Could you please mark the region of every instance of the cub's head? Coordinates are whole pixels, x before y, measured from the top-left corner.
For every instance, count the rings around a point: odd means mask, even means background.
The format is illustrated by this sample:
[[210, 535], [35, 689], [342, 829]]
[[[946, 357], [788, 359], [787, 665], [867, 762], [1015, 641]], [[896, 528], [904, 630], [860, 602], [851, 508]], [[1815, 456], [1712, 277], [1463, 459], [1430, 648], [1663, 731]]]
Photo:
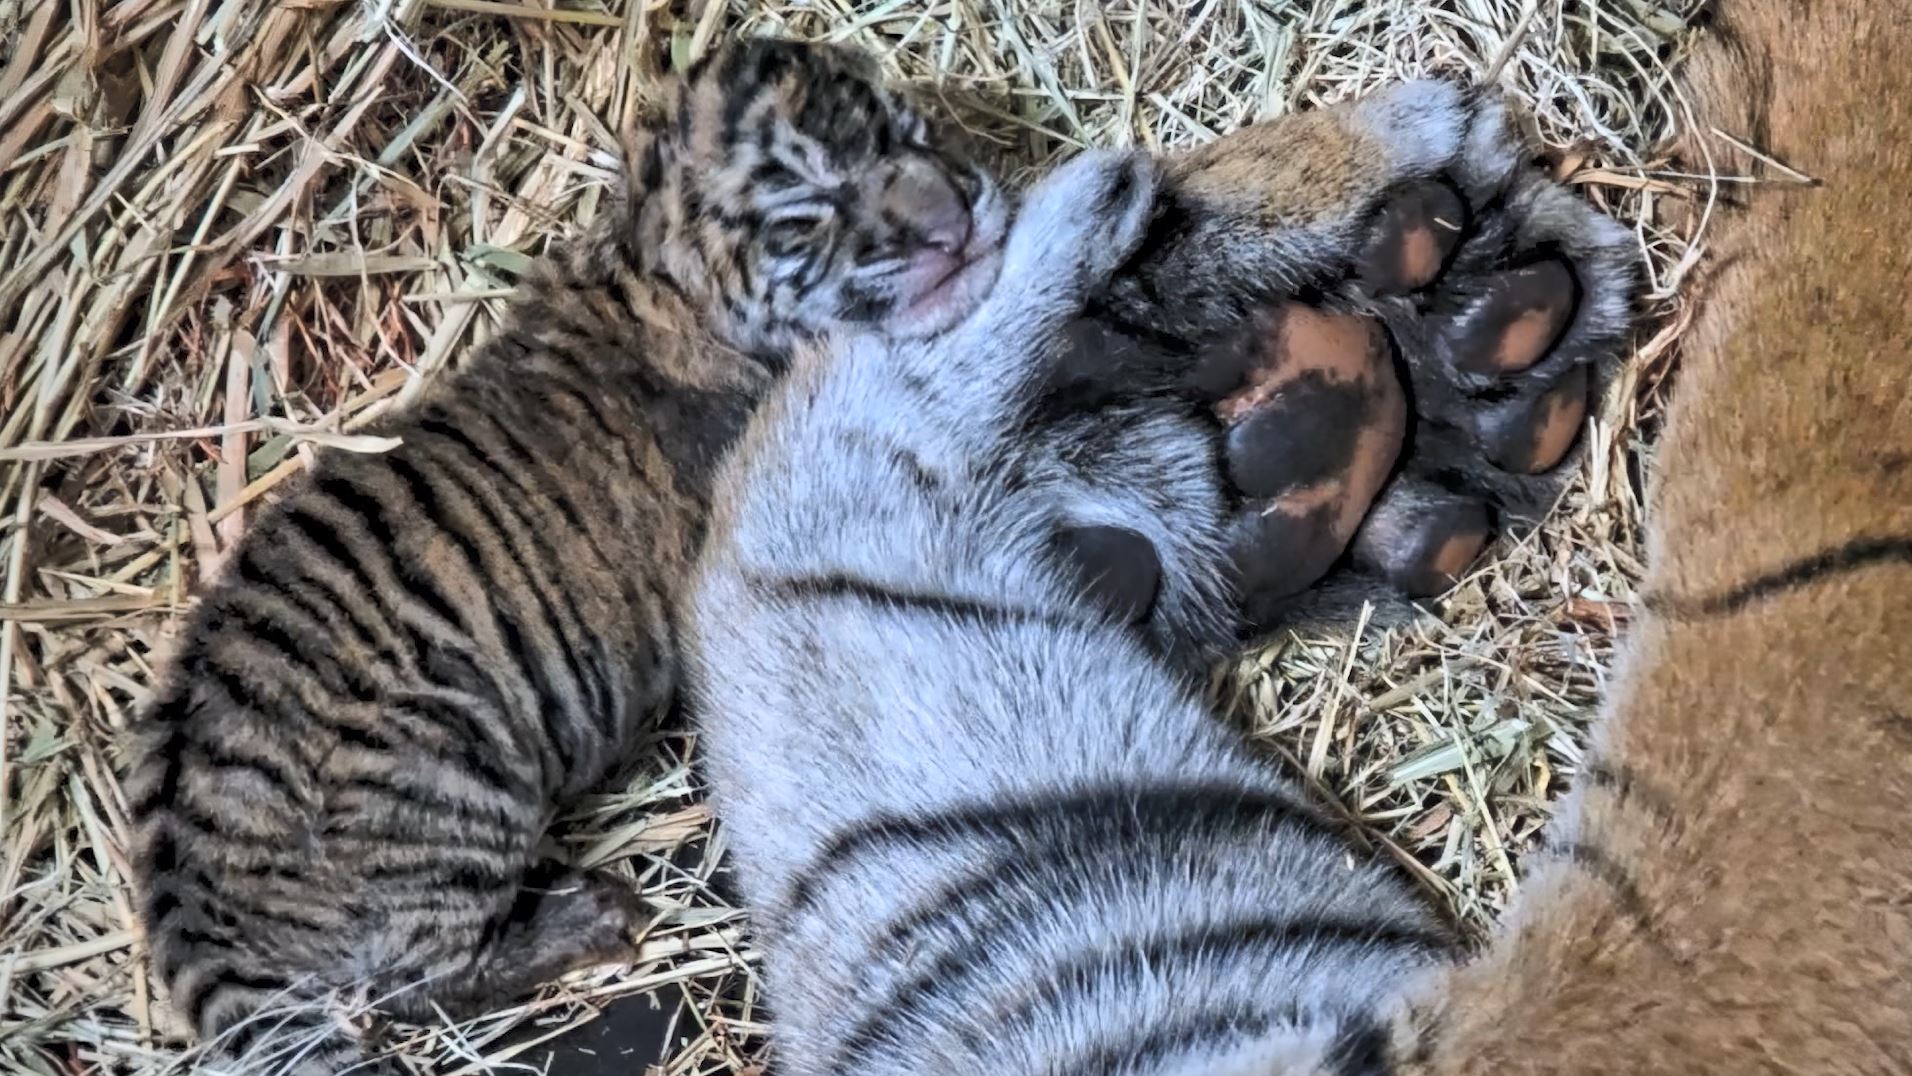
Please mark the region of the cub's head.
[[736, 347], [779, 350], [809, 335], [849, 326], [908, 336], [933, 335], [960, 320], [986, 294], [996, 275], [1009, 206], [999, 187], [985, 171], [964, 157], [906, 96], [882, 83], [873, 63], [858, 53], [836, 47], [755, 38], [729, 45], [692, 68], [633, 147], [630, 173], [640, 255], [661, 269], [710, 319], [710, 326]]

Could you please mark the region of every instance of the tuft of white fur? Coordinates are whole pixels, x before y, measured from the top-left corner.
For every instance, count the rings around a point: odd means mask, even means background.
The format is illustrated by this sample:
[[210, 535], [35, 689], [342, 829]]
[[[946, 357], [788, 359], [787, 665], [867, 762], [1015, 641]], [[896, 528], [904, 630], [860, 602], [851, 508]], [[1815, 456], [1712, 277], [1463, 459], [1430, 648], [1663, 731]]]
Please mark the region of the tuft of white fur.
[[[1437, 174], [1463, 153], [1463, 141], [1474, 136], [1479, 126], [1469, 124], [1470, 113], [1463, 88], [1453, 82], [1431, 79], [1408, 82], [1385, 89], [1359, 101], [1354, 109], [1376, 139], [1385, 147], [1391, 172], [1399, 176], [1422, 177]], [[1490, 119], [1498, 123], [1498, 108]]]

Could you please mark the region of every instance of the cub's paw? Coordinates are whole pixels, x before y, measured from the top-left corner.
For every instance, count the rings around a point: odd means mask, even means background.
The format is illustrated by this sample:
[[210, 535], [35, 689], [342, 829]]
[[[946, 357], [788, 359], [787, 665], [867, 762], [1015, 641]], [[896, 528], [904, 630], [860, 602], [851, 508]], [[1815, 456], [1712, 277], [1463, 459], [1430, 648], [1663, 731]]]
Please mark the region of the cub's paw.
[[1135, 151], [1098, 150], [1081, 153], [1048, 175], [1029, 191], [1010, 229], [1001, 281], [1015, 288], [1049, 289], [1060, 286], [1079, 290], [1102, 284], [1141, 244], [1154, 209], [1158, 186], [1158, 164], [1146, 154]]
[[1326, 612], [1315, 584], [1332, 575], [1334, 600], [1431, 596], [1453, 585], [1501, 526], [1539, 517], [1571, 472], [1570, 460], [1592, 398], [1605, 386], [1629, 323], [1632, 259], [1626, 231], [1526, 165], [1495, 104], [1482, 100], [1477, 119], [1496, 129], [1468, 132], [1446, 174], [1403, 182], [1384, 195], [1335, 284], [1251, 320], [1250, 328], [1201, 353], [1191, 380], [1224, 426], [1222, 463], [1237, 503], [1233, 550], [1245, 617], [1256, 630]]
[[494, 973], [520, 993], [539, 983], [590, 965], [630, 960], [635, 954], [635, 941], [651, 912], [632, 886], [614, 876], [543, 865], [537, 877], [528, 879], [501, 937]]

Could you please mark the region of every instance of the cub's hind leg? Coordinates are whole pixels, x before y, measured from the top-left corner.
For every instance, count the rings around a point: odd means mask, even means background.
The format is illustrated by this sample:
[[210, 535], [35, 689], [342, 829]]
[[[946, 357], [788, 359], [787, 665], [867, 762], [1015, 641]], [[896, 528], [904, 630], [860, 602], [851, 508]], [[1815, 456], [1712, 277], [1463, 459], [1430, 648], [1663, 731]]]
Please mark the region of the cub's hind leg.
[[634, 941], [646, 914], [644, 902], [628, 883], [609, 875], [567, 869], [546, 863], [527, 878], [512, 909], [497, 927], [495, 940], [474, 967], [469, 985], [459, 984], [465, 998], [459, 1007], [474, 1010], [528, 995], [541, 985], [573, 971], [634, 958]]

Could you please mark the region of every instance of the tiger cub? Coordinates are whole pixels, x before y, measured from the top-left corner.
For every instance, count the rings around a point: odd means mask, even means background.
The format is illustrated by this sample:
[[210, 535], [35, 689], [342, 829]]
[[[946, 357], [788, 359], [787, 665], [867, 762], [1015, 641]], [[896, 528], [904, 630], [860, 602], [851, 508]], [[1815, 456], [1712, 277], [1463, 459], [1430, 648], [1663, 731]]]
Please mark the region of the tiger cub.
[[[1370, 1072], [1410, 980], [1455, 957], [1451, 935], [1394, 869], [1356, 854], [1295, 784], [1276, 774], [1201, 703], [1175, 652], [1230, 636], [1257, 581], [1279, 592], [1317, 570], [1310, 556], [1240, 563], [1244, 491], [1275, 502], [1247, 518], [1247, 534], [1310, 531], [1295, 550], [1364, 540], [1330, 518], [1394, 495], [1368, 479], [1364, 438], [1399, 444], [1409, 423], [1391, 361], [1361, 321], [1282, 301], [1281, 291], [1313, 284], [1329, 309], [1370, 310], [1387, 322], [1414, 381], [1447, 384], [1448, 439], [1406, 453], [1467, 451], [1513, 476], [1557, 460], [1570, 436], [1550, 418], [1612, 352], [1627, 324], [1631, 272], [1626, 232], [1530, 169], [1496, 99], [1420, 82], [1329, 113], [1251, 130], [1162, 169], [1131, 153], [1087, 153], [1032, 190], [1011, 227], [997, 285], [965, 322], [930, 340], [861, 336], [801, 357], [722, 471], [686, 633], [689, 677], [715, 800], [763, 943], [778, 1070], [796, 1076], [945, 1073], [1206, 1076]], [[1148, 261], [1195, 260], [1208, 252], [1207, 279], [1249, 268], [1265, 277], [1216, 292], [1201, 318], [1238, 316], [1234, 331], [1143, 320], [1134, 335], [1114, 330], [1124, 302], [1150, 296]], [[1244, 185], [1285, 146], [1321, 165], [1312, 188], [1271, 191], [1233, 215], [1162, 213]], [[1045, 423], [1058, 382], [1099, 401], [1094, 420]], [[1511, 399], [1525, 407], [1524, 427], [1496, 410]]]
[[1008, 207], [988, 175], [935, 142], [925, 119], [850, 53], [756, 40], [694, 68], [632, 147], [625, 198], [530, 274], [498, 334], [378, 432], [402, 441], [388, 454], [323, 453], [304, 485], [258, 519], [184, 625], [177, 653], [140, 726], [129, 786], [153, 966], [173, 1001], [220, 1054], [261, 1070], [333, 1073], [358, 1056], [314, 999], [341, 990], [413, 1020], [483, 1008], [574, 967], [623, 955], [639, 908], [619, 882], [540, 868], [536, 848], [557, 804], [598, 782], [625, 759], [638, 727], [677, 689], [680, 591], [705, 529], [713, 469], [799, 341], [842, 326], [901, 335], [935, 333], [965, 314], [991, 282]]

